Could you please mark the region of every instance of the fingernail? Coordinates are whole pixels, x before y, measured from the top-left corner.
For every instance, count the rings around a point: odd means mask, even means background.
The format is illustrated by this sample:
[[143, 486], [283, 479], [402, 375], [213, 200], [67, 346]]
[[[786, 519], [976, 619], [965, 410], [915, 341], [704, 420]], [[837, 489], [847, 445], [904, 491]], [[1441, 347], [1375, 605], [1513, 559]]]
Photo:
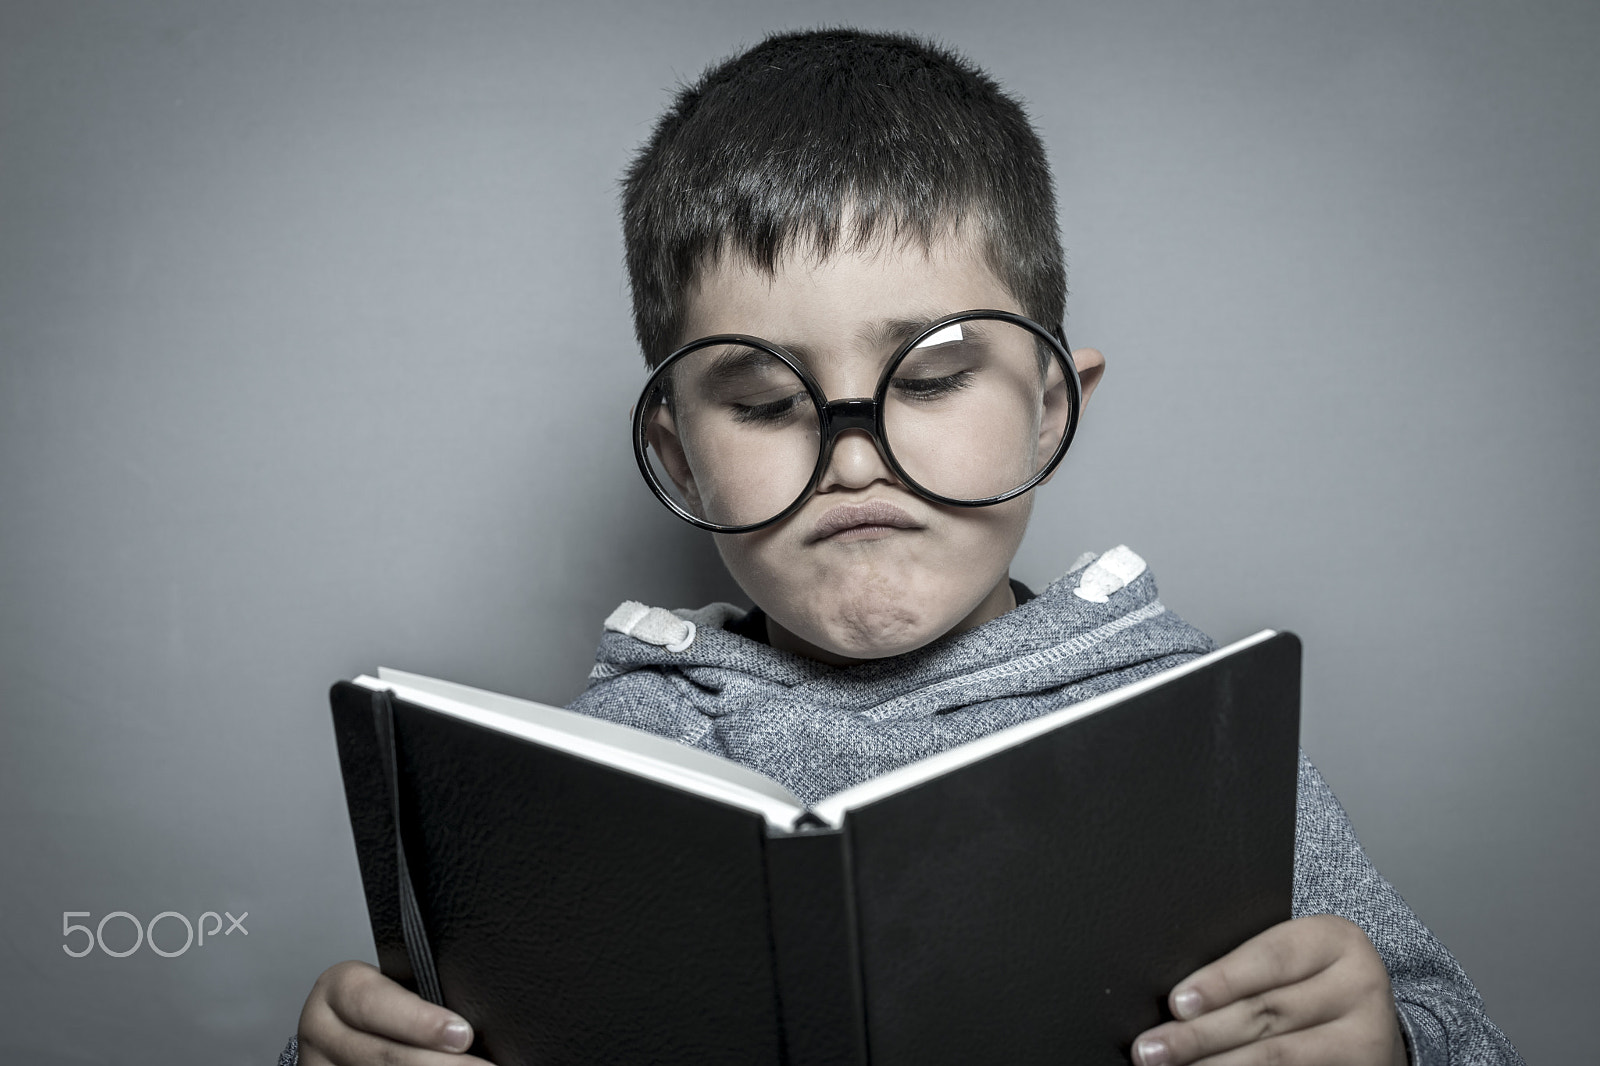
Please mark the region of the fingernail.
[[443, 1045], [446, 1050], [465, 1051], [472, 1043], [472, 1027], [464, 1019], [456, 1018], [446, 1024], [443, 1028]]
[[1163, 1041], [1153, 1038], [1139, 1040], [1136, 1045], [1135, 1050], [1140, 1066], [1165, 1066], [1169, 1061], [1169, 1049]]
[[1173, 1004], [1174, 1014], [1180, 1019], [1188, 1020], [1198, 1016], [1202, 1011], [1201, 997], [1198, 991], [1191, 989], [1185, 989], [1176, 993], [1173, 998]]

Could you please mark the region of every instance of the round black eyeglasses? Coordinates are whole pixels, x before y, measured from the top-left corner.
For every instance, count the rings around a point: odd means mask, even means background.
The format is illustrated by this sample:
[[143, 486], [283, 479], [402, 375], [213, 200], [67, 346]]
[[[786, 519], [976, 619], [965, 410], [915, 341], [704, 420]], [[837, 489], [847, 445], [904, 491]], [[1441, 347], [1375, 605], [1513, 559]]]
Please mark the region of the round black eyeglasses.
[[729, 333], [697, 339], [671, 353], [649, 376], [633, 415], [633, 446], [641, 472], [657, 497], [682, 519], [713, 532], [746, 533], [778, 522], [799, 508], [823, 479], [839, 435], [856, 429], [867, 434], [894, 475], [913, 492], [935, 503], [963, 507], [989, 506], [1017, 497], [1044, 481], [1062, 460], [1074, 435], [1082, 408], [1081, 385], [1064, 337], [1019, 314], [994, 310], [969, 310], [946, 316], [916, 331], [889, 358], [871, 398], [827, 399], [804, 363], [782, 347], [759, 338]]

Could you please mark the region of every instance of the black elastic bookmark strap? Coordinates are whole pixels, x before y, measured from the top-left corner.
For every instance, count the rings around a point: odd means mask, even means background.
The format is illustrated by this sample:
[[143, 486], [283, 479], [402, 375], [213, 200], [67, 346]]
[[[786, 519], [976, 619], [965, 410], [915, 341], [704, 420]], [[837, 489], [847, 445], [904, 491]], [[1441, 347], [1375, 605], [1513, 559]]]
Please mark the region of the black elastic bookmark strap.
[[419, 995], [437, 1005], [444, 1005], [434, 962], [408, 866], [402, 828], [398, 761], [394, 730], [393, 710], [389, 690], [372, 694], [374, 719], [390, 795], [392, 818], [395, 829], [395, 845], [403, 936]]

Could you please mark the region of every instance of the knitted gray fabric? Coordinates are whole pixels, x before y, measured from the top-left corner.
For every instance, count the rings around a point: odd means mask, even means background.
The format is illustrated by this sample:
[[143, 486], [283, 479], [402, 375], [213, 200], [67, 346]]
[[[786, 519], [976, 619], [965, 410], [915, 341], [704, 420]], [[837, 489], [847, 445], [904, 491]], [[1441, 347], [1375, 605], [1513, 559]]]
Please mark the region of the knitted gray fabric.
[[[975, 629], [901, 656], [843, 668], [830, 667], [728, 632], [724, 626], [744, 613], [726, 604], [675, 613], [626, 603], [608, 618], [588, 687], [571, 705], [573, 710], [644, 729], [727, 757], [777, 780], [807, 803], [916, 759], [1139, 679], [1212, 650], [1213, 641], [1166, 609], [1142, 560], [1121, 546], [1099, 557], [1088, 555], [1031, 601]], [[1301, 753], [1292, 906], [1294, 917], [1324, 913], [1345, 916], [1364, 930], [1386, 963], [1412, 1062], [1420, 1066], [1522, 1063], [1511, 1043], [1487, 1017], [1479, 994], [1456, 961], [1366, 858], [1340, 805], [1315, 768]], [[279, 1066], [295, 1066], [295, 1042], [290, 1040]]]
[[[1088, 555], [1029, 602], [977, 628], [898, 657], [844, 668], [830, 667], [733, 634], [721, 627], [743, 613], [726, 605], [669, 613], [626, 604], [608, 620], [589, 686], [570, 706], [573, 710], [642, 728], [719, 754], [771, 776], [808, 803], [913, 760], [1139, 679], [1212, 650], [1214, 642], [1164, 607], [1144, 561], [1121, 546], [1098, 557]], [[1363, 928], [1386, 963], [1411, 1055], [1419, 1066], [1522, 1062], [1511, 1044], [1487, 1016], [1480, 996], [1459, 965], [1367, 859], [1333, 793], [1303, 753], [1300, 758], [1293, 897], [1293, 916], [1336, 913]]]
[[[839, 669], [729, 633], [721, 626], [743, 612], [722, 603], [697, 611], [668, 612], [624, 605], [608, 620], [589, 687], [569, 708], [660, 734], [731, 759], [773, 778], [808, 804], [893, 768], [1139, 679], [1212, 650], [1212, 640], [1164, 608], [1141, 558], [1121, 547], [1100, 558], [1085, 555], [1074, 570], [1023, 605], [977, 628], [900, 656]], [[680, 619], [694, 623], [692, 642], [677, 652], [659, 642], [679, 635], [661, 623]], [[1087, 590], [1104, 603], [1078, 595], [1081, 577]]]

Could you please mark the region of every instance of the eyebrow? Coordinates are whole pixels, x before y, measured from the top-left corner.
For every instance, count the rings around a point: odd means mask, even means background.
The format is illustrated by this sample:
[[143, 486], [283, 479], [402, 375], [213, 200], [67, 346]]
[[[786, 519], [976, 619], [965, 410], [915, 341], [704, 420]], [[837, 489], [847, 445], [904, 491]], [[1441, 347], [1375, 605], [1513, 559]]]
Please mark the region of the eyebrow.
[[771, 364], [775, 362], [773, 357], [756, 349], [739, 346], [718, 354], [698, 377], [698, 381], [702, 388], [721, 386], [737, 380], [753, 372], [773, 369]]
[[877, 347], [898, 346], [939, 319], [945, 317], [947, 312], [911, 318], [899, 318], [884, 320], [864, 327], [856, 333], [859, 338]]
[[[855, 337], [870, 348], [883, 351], [886, 357], [889, 352], [939, 319], [951, 313], [945, 310], [930, 310], [927, 314], [910, 317], [897, 317], [868, 322], [856, 330]], [[816, 352], [815, 348], [802, 343], [779, 342], [787, 350], [809, 365]]]

